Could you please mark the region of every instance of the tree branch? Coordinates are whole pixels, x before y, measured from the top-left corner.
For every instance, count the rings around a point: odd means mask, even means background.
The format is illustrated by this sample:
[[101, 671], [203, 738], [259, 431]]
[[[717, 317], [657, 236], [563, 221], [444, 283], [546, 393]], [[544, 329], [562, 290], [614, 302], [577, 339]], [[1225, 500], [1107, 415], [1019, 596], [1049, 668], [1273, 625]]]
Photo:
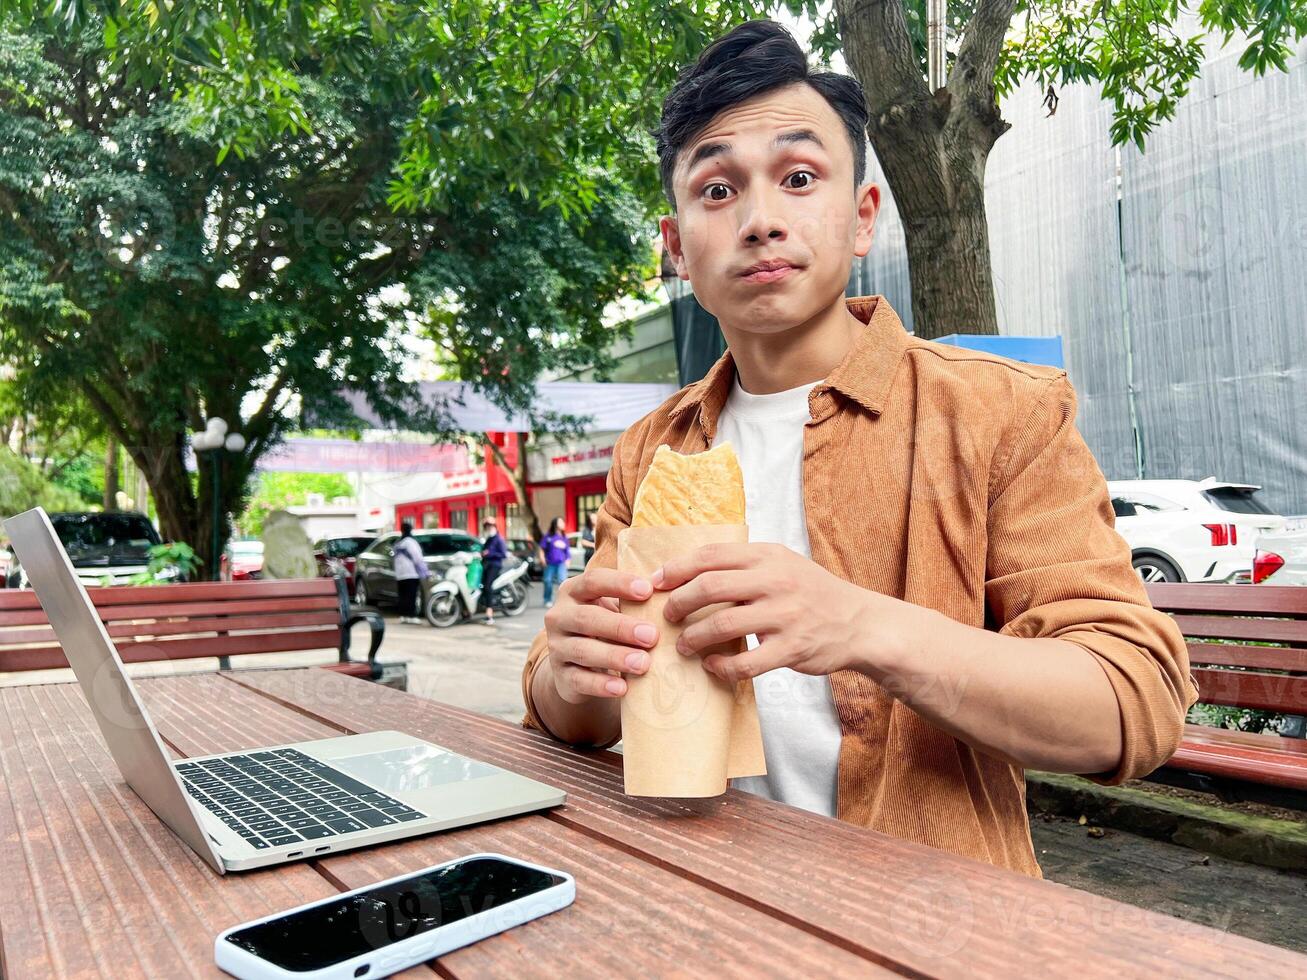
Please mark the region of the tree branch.
[[245, 431], [251, 445], [256, 441], [263, 442], [271, 430], [271, 419], [278, 400], [289, 381], [287, 368], [283, 366], [269, 388], [260, 407], [244, 426]]
[[995, 74], [1005, 38], [1017, 5], [1017, 0], [979, 0], [972, 17], [965, 30], [955, 63], [947, 84], [950, 93], [969, 102], [976, 111], [997, 117], [995, 94]]
[[899, 107], [904, 111], [925, 106], [931, 97], [916, 57], [906, 23], [902, 0], [836, 0], [835, 7], [846, 54], [853, 69], [863, 86], [873, 125], [892, 108]]

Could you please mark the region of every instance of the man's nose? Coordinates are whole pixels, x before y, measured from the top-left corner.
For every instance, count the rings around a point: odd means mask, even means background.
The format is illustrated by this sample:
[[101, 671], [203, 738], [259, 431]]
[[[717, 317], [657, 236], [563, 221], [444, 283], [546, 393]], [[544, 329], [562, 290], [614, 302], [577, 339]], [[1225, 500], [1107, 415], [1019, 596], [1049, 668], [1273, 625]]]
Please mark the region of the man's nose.
[[740, 241], [745, 244], [756, 245], [767, 240], [784, 240], [788, 233], [788, 226], [778, 202], [771, 196], [762, 191], [750, 195], [744, 217], [739, 230]]

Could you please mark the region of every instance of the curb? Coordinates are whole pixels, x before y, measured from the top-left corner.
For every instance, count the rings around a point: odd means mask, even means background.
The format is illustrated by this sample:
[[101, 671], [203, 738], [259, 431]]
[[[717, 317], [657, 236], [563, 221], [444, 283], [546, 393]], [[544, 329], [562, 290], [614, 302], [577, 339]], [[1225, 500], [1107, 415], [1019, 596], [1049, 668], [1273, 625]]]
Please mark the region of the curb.
[[1225, 858], [1275, 869], [1307, 870], [1307, 814], [1301, 823], [1245, 814], [1119, 786], [1103, 786], [1069, 775], [1030, 771], [1026, 773], [1028, 811], [1076, 818], [1083, 816], [1096, 825], [1115, 828]]

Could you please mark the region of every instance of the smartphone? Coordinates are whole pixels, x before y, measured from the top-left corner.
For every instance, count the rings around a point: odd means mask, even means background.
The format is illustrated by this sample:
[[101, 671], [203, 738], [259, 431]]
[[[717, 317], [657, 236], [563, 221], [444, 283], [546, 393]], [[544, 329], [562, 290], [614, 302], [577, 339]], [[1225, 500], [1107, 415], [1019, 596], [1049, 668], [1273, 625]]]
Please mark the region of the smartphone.
[[494, 853], [480, 853], [407, 874], [233, 927], [220, 934], [215, 941], [216, 965], [241, 980], [325, 980], [386, 976], [570, 905], [575, 897], [575, 882], [570, 874]]

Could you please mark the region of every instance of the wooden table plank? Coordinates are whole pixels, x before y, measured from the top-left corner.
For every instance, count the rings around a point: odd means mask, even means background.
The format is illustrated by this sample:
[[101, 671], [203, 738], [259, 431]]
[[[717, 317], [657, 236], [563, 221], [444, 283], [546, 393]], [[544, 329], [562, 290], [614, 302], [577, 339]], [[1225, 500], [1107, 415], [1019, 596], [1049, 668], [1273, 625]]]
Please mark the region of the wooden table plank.
[[[749, 976], [831, 972], [841, 975], [895, 975], [859, 957], [616, 848], [535, 814], [339, 855], [312, 863], [344, 891], [478, 851], [496, 851], [563, 868], [576, 876], [578, 899], [565, 914], [555, 914], [440, 958], [438, 971], [447, 976], [488, 977], [553, 976], [674, 975], [701, 961], [710, 948], [724, 976]], [[187, 696], [197, 685], [189, 678], [159, 678], [138, 685], [163, 736], [179, 745], [204, 744], [213, 706], [243, 719], [244, 732], [220, 734], [204, 751], [232, 751], [283, 741], [280, 713], [287, 710], [243, 687], [213, 679], [230, 690], [226, 696], [204, 683], [202, 699]], [[323, 728], [324, 738], [341, 732]]]
[[0, 917], [4, 972], [8, 977], [156, 977], [223, 976], [212, 964], [212, 941], [217, 932], [235, 923], [336, 892], [333, 886], [309, 866], [301, 865], [220, 878], [150, 812], [122, 780], [75, 685], [63, 684], [0, 689], [0, 775], [6, 792], [0, 804]]
[[569, 792], [569, 805], [549, 814], [549, 818], [836, 944], [902, 971], [933, 975], [1008, 975], [1015, 971], [1107, 976], [1153, 971], [1197, 976], [1302, 973], [1307, 957], [1166, 916], [1010, 872], [732, 791], [715, 800], [655, 800], [626, 797], [621, 788], [620, 757], [613, 753], [581, 753], [514, 725], [323, 671], [262, 671], [227, 680], [265, 693], [345, 732], [397, 728], [482, 759], [552, 783]]
[[1150, 971], [1205, 975], [1302, 974], [1307, 957], [1013, 874], [735, 792], [708, 802], [627, 798], [621, 791], [621, 758], [613, 753], [580, 753], [512, 725], [322, 671], [301, 670], [145, 679], [137, 683], [161, 731], [182, 754], [210, 753], [358, 731], [398, 728], [567, 789], [569, 804], [557, 810], [259, 872], [217, 876], [159, 823], [120, 780], [74, 684], [0, 690], [0, 776], [7, 791], [0, 801], [0, 966], [6, 976], [212, 976], [212, 936], [235, 922], [474, 850], [500, 850], [567, 867], [578, 877], [578, 901], [570, 910], [441, 958], [436, 969], [444, 976], [549, 974], [598, 975], [876, 973], [940, 976], [1070, 972], [1089, 976]]
[[581, 977], [702, 975], [708, 971], [721, 976], [899, 976], [884, 968], [635, 856], [538, 816], [512, 819], [331, 858], [322, 864], [349, 888], [482, 849], [552, 865], [575, 875], [578, 898], [566, 916], [550, 915], [509, 933], [450, 954], [440, 960], [441, 972], [460, 977], [572, 976]]
[[198, 756], [224, 752], [235, 752], [272, 745], [340, 736], [341, 729], [315, 720], [226, 680], [215, 672], [137, 680], [136, 686], [156, 726], [167, 741], [185, 756]]

